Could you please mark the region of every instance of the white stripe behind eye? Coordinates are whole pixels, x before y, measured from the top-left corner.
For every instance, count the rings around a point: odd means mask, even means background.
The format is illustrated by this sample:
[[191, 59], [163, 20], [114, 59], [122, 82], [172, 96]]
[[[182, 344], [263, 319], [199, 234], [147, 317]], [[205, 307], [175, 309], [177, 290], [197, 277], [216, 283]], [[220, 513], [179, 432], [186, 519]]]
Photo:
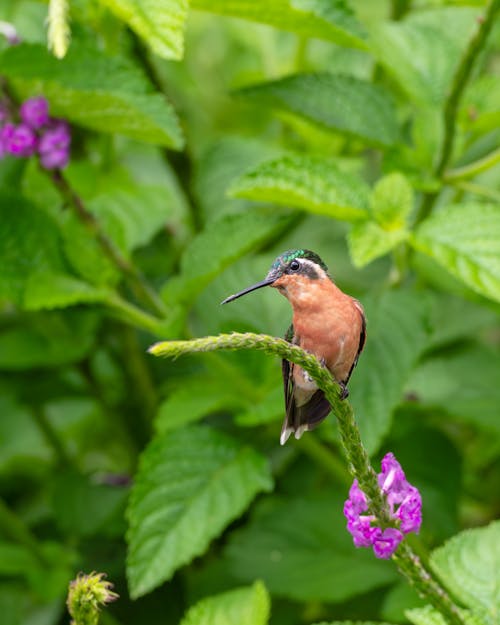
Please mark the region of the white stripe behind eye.
[[312, 261], [308, 259], [302, 258], [298, 259], [297, 259], [302, 265], [306, 265], [312, 268], [318, 275], [319, 279], [322, 279], [327, 277], [327, 273], [324, 271], [322, 267]]

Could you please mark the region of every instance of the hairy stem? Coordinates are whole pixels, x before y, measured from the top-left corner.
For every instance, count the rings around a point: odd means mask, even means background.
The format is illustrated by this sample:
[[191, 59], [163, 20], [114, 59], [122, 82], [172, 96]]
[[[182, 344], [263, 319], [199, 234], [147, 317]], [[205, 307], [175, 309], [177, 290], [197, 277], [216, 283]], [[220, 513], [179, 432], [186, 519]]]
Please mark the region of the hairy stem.
[[[339, 400], [339, 387], [328, 372], [314, 356], [282, 339], [260, 334], [244, 333], [236, 333], [183, 341], [167, 341], [154, 344], [148, 351], [157, 356], [176, 357], [187, 353], [221, 350], [255, 349], [287, 359], [304, 368], [324, 392], [338, 423], [342, 444], [348, 463], [349, 470], [371, 502], [371, 510], [381, 522], [389, 522], [390, 518], [385, 500], [379, 488], [376, 474], [370, 463], [368, 455], [362, 444], [352, 408], [348, 402]], [[459, 610], [447, 593], [425, 568], [419, 559], [406, 544], [394, 556], [401, 571], [433, 605], [437, 609], [447, 618], [452, 625], [463, 625]]]
[[[443, 114], [444, 124], [444, 135], [440, 155], [433, 172], [434, 177], [441, 178], [451, 158], [454, 144], [458, 109], [462, 96], [480, 52], [483, 48], [494, 23], [496, 14], [500, 8], [500, 0], [490, 0], [483, 17], [478, 19], [479, 25], [477, 30], [471, 39], [460, 61], [452, 81], [451, 87], [445, 102]], [[431, 212], [438, 195], [437, 190], [424, 195], [416, 220], [417, 224], [426, 219]]]
[[121, 253], [115, 244], [104, 231], [95, 215], [87, 209], [82, 199], [73, 189], [60, 170], [56, 170], [51, 176], [54, 183], [61, 193], [68, 201], [78, 218], [87, 228], [95, 238], [104, 253], [126, 279], [137, 297], [163, 318], [167, 315], [166, 306], [154, 291], [147, 283], [142, 275], [135, 265]]
[[[166, 341], [157, 343], [151, 346], [148, 351], [155, 356], [176, 357], [185, 354], [221, 350], [257, 349], [284, 358], [304, 368], [323, 391], [337, 420], [343, 449], [347, 459], [349, 471], [358, 481], [360, 487], [369, 499], [371, 512], [376, 515], [381, 523], [390, 523], [390, 516], [385, 499], [379, 488], [376, 474], [370, 463], [368, 455], [362, 443], [351, 405], [346, 401], [339, 400], [340, 387], [314, 356], [282, 339], [261, 334], [245, 333], [234, 333], [182, 341]], [[426, 599], [446, 618], [451, 625], [465, 625], [458, 608], [441, 585], [425, 567], [407, 544], [403, 544], [398, 550], [395, 558], [400, 570]]]
[[377, 510], [377, 515], [382, 521], [389, 522], [390, 518], [385, 502], [378, 487], [376, 474], [370, 464], [368, 455], [362, 444], [352, 408], [348, 402], [339, 400], [340, 387], [314, 356], [282, 339], [261, 334], [245, 333], [235, 333], [228, 335], [220, 335], [216, 337], [208, 337], [186, 341], [167, 341], [154, 344], [148, 351], [154, 355], [175, 357], [186, 353], [222, 350], [256, 349], [288, 359], [306, 369], [322, 390], [332, 407], [332, 411], [338, 421], [343, 449], [349, 464], [349, 470], [353, 476], [357, 478], [361, 488], [372, 502], [373, 508]]
[[392, 557], [399, 570], [416, 589], [421, 596], [429, 600], [432, 596], [432, 604], [447, 620], [452, 625], [464, 625], [464, 620], [457, 605], [452, 600], [447, 592], [424, 566], [420, 559], [407, 544], [403, 542]]

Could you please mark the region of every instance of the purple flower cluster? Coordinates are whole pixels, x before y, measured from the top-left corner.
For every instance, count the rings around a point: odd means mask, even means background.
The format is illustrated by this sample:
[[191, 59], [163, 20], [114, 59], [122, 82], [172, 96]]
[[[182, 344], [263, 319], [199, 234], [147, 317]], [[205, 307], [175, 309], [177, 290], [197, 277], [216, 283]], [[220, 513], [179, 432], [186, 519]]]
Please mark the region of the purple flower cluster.
[[69, 160], [71, 136], [69, 127], [66, 121], [50, 117], [48, 103], [44, 97], [35, 97], [24, 101], [19, 110], [20, 123], [16, 124], [12, 121], [7, 107], [4, 103], [0, 103], [0, 159], [8, 154], [20, 158], [27, 158], [36, 153], [39, 157], [41, 165], [46, 169], [60, 169], [66, 166]]
[[378, 485], [386, 497], [392, 519], [396, 527], [381, 528], [376, 525], [377, 518], [373, 515], [365, 514], [368, 510], [368, 500], [355, 479], [349, 492], [349, 496], [344, 506], [344, 514], [347, 519], [347, 528], [353, 537], [355, 547], [372, 547], [376, 557], [386, 559], [392, 556], [405, 535], [411, 532], [419, 533], [422, 519], [421, 509], [422, 505], [421, 497], [417, 488], [413, 486], [408, 482], [400, 465], [392, 453], [388, 453], [381, 461], [382, 472], [378, 474]]

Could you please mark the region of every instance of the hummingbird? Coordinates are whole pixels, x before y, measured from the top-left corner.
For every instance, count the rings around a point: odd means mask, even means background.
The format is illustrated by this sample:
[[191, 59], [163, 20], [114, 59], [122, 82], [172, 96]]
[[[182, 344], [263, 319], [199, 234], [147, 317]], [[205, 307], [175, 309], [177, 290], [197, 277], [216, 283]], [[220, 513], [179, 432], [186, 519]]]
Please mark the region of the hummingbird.
[[[346, 399], [349, 394], [347, 384], [364, 346], [366, 338], [366, 322], [364, 312], [360, 302], [346, 294], [337, 287], [330, 276], [326, 265], [316, 253], [306, 249], [287, 250], [275, 259], [265, 279], [227, 298], [221, 304], [231, 302], [244, 295], [266, 286], [274, 287], [289, 300], [293, 310], [292, 323], [285, 335], [286, 340], [314, 355], [329, 372], [341, 388], [340, 399]], [[282, 370], [286, 413], [279, 442], [284, 445], [292, 433], [298, 440], [305, 431], [310, 431], [319, 425], [330, 412], [331, 406], [310, 375], [298, 365], [282, 359]]]

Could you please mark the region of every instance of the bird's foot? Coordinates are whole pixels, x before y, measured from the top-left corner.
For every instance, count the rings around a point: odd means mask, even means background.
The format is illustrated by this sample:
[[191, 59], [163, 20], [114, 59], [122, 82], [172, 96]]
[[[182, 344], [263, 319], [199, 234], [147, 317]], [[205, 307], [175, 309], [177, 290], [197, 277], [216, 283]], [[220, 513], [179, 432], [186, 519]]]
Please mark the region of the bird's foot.
[[340, 400], [342, 400], [346, 399], [349, 395], [349, 391], [345, 383], [341, 382], [339, 382], [340, 387], [341, 389], [339, 395]]

